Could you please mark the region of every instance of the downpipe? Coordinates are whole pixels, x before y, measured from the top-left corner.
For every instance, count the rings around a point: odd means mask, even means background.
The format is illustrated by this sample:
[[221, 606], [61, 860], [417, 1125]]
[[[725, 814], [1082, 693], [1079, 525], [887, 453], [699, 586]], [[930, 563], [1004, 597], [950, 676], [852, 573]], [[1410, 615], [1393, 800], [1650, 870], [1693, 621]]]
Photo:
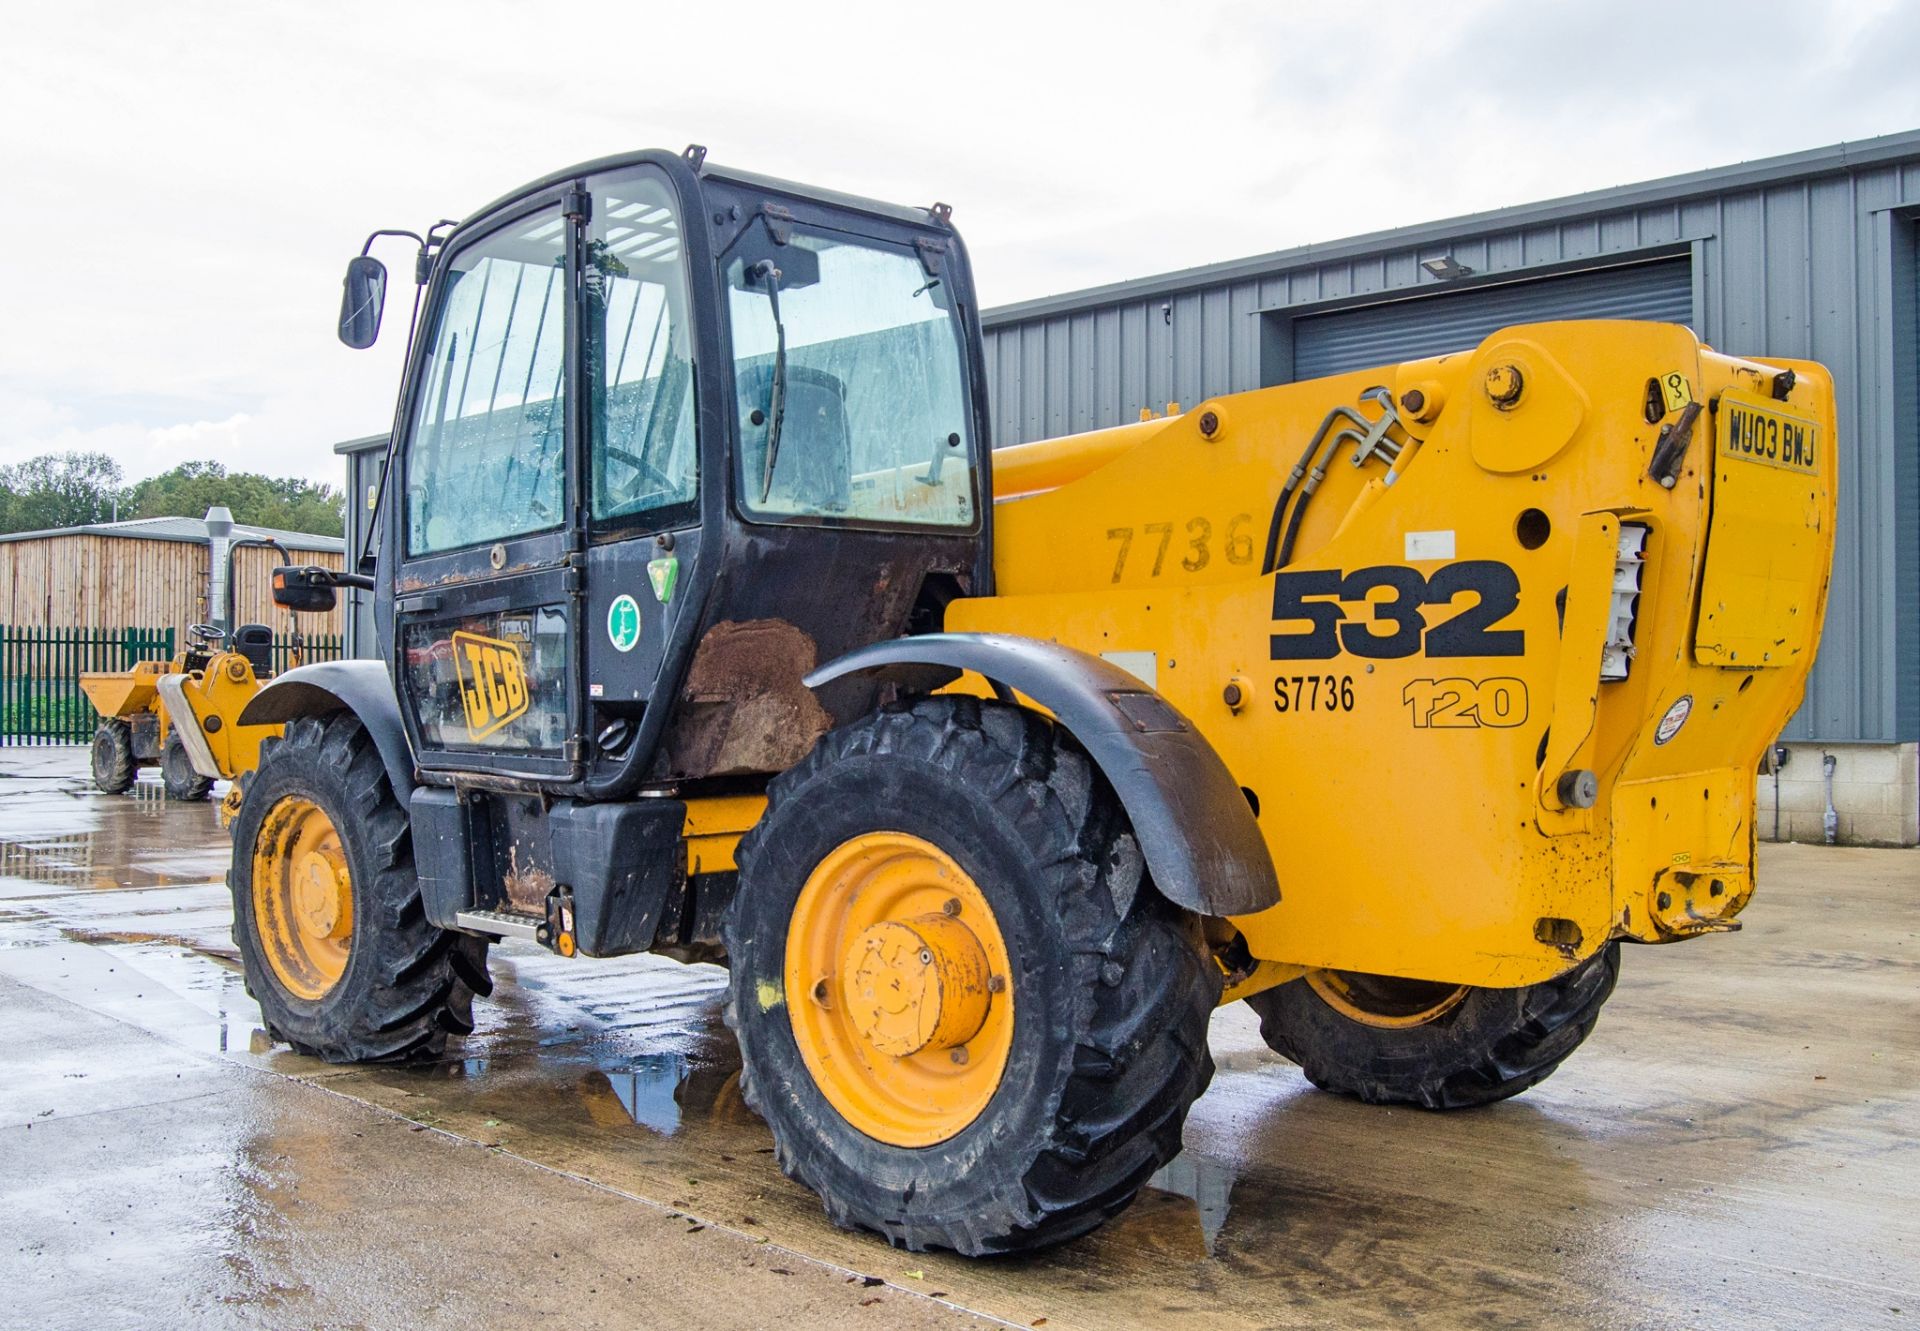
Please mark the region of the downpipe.
[[1837, 845], [1838, 815], [1834, 800], [1833, 788], [1837, 762], [1836, 757], [1830, 752], [1823, 753], [1823, 773], [1826, 802], [1823, 821], [1825, 845]]
[[1773, 829], [1773, 840], [1776, 844], [1780, 842], [1782, 821], [1781, 804], [1781, 770], [1790, 758], [1790, 751], [1785, 744], [1776, 744], [1772, 750], [1771, 761], [1774, 800]]

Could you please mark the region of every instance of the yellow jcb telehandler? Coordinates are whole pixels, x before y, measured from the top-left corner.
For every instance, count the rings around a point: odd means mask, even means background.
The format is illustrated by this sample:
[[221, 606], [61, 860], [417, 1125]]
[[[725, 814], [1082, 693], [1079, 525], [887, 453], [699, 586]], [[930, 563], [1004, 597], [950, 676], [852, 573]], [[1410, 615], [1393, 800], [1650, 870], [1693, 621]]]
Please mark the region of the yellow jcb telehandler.
[[[1755, 769], [1802, 694], [1823, 616], [1836, 508], [1832, 381], [1818, 365], [1716, 354], [1681, 326], [1589, 321], [1510, 328], [1459, 354], [1211, 399], [1183, 412], [1091, 434], [990, 451], [977, 301], [948, 208], [901, 208], [715, 167], [694, 149], [607, 159], [556, 173], [417, 241], [422, 299], [367, 563], [354, 573], [280, 569], [283, 604], [324, 610], [341, 584], [372, 590], [381, 659], [306, 666], [268, 684], [239, 719], [287, 729], [266, 747], [235, 821], [231, 884], [244, 971], [274, 1036], [330, 1061], [429, 1058], [470, 1025], [494, 941], [521, 938], [571, 958], [649, 951], [726, 963], [746, 1099], [766, 1118], [781, 1167], [819, 1193], [830, 1216], [908, 1247], [1003, 1253], [1070, 1239], [1115, 1214], [1177, 1149], [1188, 1108], [1209, 1082], [1208, 1017], [1221, 1002], [1249, 1000], [1269, 1042], [1320, 1086], [1374, 1103], [1454, 1108], [1508, 1097], [1548, 1076], [1591, 1030], [1629, 943], [1669, 943], [1732, 929], [1753, 892]], [[365, 252], [348, 266], [340, 334], [358, 348], [377, 336], [386, 271]]]

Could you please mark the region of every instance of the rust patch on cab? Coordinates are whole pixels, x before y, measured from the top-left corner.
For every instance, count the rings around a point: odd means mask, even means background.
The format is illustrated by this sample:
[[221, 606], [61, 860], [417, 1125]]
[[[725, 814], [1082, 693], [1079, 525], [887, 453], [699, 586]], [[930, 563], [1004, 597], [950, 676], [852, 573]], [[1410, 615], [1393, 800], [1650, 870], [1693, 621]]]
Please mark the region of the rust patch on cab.
[[709, 629], [698, 646], [659, 760], [663, 776], [673, 779], [783, 771], [800, 761], [834, 722], [801, 679], [819, 663], [814, 638], [785, 619], [723, 621]]

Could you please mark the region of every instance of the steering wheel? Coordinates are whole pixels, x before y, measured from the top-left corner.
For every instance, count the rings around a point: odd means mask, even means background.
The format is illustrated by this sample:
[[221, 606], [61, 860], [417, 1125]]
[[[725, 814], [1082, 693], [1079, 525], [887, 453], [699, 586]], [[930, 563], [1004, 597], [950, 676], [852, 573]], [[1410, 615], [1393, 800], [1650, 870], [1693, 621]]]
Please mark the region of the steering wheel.
[[217, 625], [201, 623], [190, 625], [186, 631], [186, 636], [203, 646], [211, 646], [224, 642], [225, 634]]
[[[652, 463], [626, 450], [607, 444], [603, 450], [606, 457], [631, 469], [634, 475], [626, 485], [619, 487], [619, 495], [609, 495], [617, 500], [616, 506], [625, 508], [642, 495], [669, 492], [675, 488], [673, 480]], [[609, 490], [616, 488], [609, 484]]]

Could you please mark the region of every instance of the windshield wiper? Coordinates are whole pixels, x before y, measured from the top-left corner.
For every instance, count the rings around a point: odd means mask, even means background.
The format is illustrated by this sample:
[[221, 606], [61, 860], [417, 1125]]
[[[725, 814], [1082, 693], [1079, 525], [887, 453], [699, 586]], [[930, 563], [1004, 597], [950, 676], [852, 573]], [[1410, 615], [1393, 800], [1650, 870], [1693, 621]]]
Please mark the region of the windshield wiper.
[[771, 260], [762, 260], [752, 266], [747, 275], [749, 280], [760, 282], [768, 295], [771, 314], [776, 328], [776, 345], [768, 409], [768, 430], [761, 502], [765, 503], [770, 496], [774, 477], [784, 413], [784, 386], [786, 366], [786, 336], [779, 306], [778, 292], [780, 272]]

